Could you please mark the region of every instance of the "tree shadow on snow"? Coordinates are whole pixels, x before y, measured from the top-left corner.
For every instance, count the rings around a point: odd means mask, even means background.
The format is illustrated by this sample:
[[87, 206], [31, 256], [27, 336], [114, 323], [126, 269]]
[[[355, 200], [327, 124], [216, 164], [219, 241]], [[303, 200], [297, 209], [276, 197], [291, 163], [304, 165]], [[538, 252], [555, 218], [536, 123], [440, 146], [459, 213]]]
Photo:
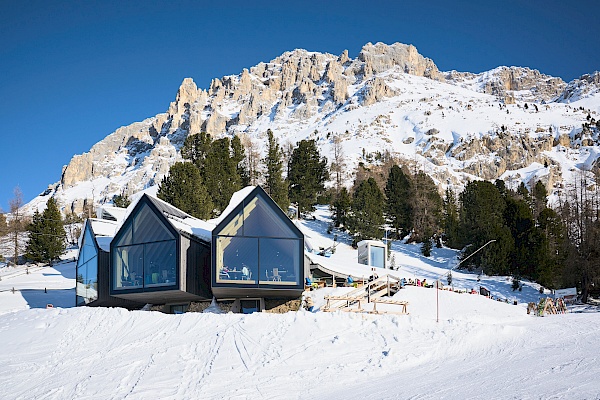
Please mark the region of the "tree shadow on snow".
[[31, 309], [32, 308], [46, 308], [48, 304], [52, 304], [53, 307], [70, 308], [75, 306], [75, 288], [70, 289], [22, 289], [19, 291]]
[[[53, 265], [52, 268], [53, 268], [61, 274], [64, 278], [69, 279], [75, 279], [75, 273], [76, 275], [75, 266], [75, 262], [73, 261], [69, 261], [67, 262], [63, 262]], [[49, 275], [53, 275], [55, 274], [51, 274]]]

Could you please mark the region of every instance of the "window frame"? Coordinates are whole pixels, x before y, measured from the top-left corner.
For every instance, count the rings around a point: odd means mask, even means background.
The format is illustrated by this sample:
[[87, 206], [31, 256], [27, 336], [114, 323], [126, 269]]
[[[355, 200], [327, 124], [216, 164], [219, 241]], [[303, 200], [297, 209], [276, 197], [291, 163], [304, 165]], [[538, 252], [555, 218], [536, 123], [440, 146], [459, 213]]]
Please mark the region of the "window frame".
[[[214, 288], [230, 288], [243, 289], [248, 288], [259, 289], [283, 289], [298, 290], [304, 288], [304, 237], [302, 233], [272, 199], [258, 186], [241, 201], [215, 228], [212, 234], [212, 242], [211, 283]], [[219, 240], [228, 237], [257, 239], [258, 271], [259, 276], [258, 282], [249, 284], [239, 280], [227, 280], [219, 279], [219, 268], [222, 261], [222, 255], [218, 253], [222, 250], [219, 245]], [[267, 239], [291, 241], [297, 242], [297, 259], [298, 269], [296, 278], [294, 282], [263, 279], [265, 269], [261, 264], [261, 240]], [[264, 201], [281, 223], [286, 225], [289, 230], [289, 235], [285, 237], [275, 236], [245, 235], [246, 212], [245, 207], [253, 201]], [[241, 218], [242, 225], [234, 230], [230, 225]]]
[[[173, 228], [161, 211], [149, 200], [144, 196], [135, 207], [131, 214], [124, 222], [111, 243], [110, 260], [110, 272], [109, 283], [111, 295], [116, 295], [128, 293], [154, 292], [180, 289], [181, 261], [180, 251], [181, 241], [181, 236], [179, 232]], [[154, 284], [146, 284], [145, 276], [147, 267], [146, 262], [146, 256], [147, 252], [146, 247], [158, 243], [174, 243], [175, 275], [173, 282]], [[117, 259], [122, 249], [129, 247], [137, 247], [142, 246], [142, 276], [140, 277], [141, 285], [137, 286], [125, 286], [117, 287], [118, 279], [118, 267]], [[160, 224], [170, 235], [170, 239], [136, 243], [135, 219], [146, 207], [148, 207], [150, 212], [152, 212]], [[124, 244], [119, 243], [126, 235], [130, 237], [128, 243]]]

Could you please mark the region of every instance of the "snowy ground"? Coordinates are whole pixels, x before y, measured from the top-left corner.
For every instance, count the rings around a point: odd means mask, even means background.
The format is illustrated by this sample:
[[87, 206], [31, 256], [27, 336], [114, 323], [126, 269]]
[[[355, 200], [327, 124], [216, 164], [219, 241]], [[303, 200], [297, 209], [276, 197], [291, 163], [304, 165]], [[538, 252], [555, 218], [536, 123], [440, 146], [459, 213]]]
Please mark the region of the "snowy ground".
[[[455, 285], [467, 288], [482, 283], [497, 297], [518, 300], [517, 306], [475, 295], [438, 291], [440, 321], [436, 323], [436, 290], [417, 287], [404, 288], [395, 297], [409, 301], [409, 315], [373, 315], [300, 311], [280, 315], [261, 313], [250, 315], [224, 314], [197, 314], [169, 315], [153, 312], [81, 308], [74, 308], [74, 262], [30, 270], [30, 275], [14, 269], [0, 268], [0, 386], [3, 399], [191, 399], [401, 399], [412, 398], [435, 399], [481, 398], [492, 399], [600, 399], [598, 336], [600, 329], [600, 314], [590, 307], [577, 306], [569, 314], [534, 317], [526, 314], [524, 302], [539, 298], [538, 286], [526, 282], [522, 292], [513, 292], [506, 278], [482, 276], [478, 283], [475, 275], [454, 272]], [[454, 263], [454, 251], [438, 248], [430, 259], [419, 256], [418, 247], [395, 243], [393, 249], [401, 276], [433, 279]], [[302, 222], [317, 246], [325, 246], [329, 239], [322, 209], [315, 220]], [[349, 263], [355, 252], [341, 243], [331, 259]], [[342, 292], [347, 288], [328, 288], [311, 292], [319, 306], [325, 293]], [[45, 309], [50, 302], [55, 308]]]

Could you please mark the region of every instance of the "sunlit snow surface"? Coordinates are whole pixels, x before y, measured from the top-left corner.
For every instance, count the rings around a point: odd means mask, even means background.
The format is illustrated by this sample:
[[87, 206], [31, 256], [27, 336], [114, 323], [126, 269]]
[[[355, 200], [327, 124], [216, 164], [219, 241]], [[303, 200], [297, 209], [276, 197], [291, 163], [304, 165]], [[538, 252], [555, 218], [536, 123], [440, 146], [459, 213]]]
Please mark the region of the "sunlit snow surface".
[[[482, 276], [479, 283], [475, 275], [453, 272], [455, 286], [468, 288], [486, 285], [495, 296], [521, 302], [517, 306], [479, 296], [439, 291], [439, 319], [436, 323], [436, 290], [414, 287], [401, 290], [395, 298], [409, 301], [409, 315], [374, 315], [299, 311], [282, 314], [259, 313], [251, 315], [200, 313], [170, 315], [154, 312], [99, 308], [74, 308], [74, 262], [49, 268], [14, 269], [0, 268], [0, 398], [5, 399], [404, 399], [408, 398], [445, 399], [591, 399], [600, 398], [597, 334], [600, 330], [600, 314], [590, 307], [578, 306], [569, 314], [540, 317], [527, 316], [524, 302], [538, 299], [537, 285], [525, 281], [523, 291], [513, 293], [506, 278]], [[432, 258], [420, 257], [417, 246], [394, 243], [393, 251], [401, 276], [434, 279], [454, 263], [455, 251], [435, 248]], [[320, 208], [315, 221], [300, 221], [316, 247], [329, 247], [333, 237], [326, 233], [326, 209]], [[330, 261], [351, 265], [356, 253], [348, 246], [340, 243]], [[348, 291], [344, 288], [329, 288], [310, 292], [319, 307], [326, 293]], [[50, 302], [55, 308], [45, 309]]]

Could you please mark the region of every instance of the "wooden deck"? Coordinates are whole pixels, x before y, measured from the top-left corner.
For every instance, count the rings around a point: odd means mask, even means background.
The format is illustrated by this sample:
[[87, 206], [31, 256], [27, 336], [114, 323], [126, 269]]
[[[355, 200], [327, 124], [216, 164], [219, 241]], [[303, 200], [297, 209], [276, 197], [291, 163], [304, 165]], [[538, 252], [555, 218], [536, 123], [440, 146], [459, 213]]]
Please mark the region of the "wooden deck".
[[[407, 309], [408, 302], [395, 300], [382, 297], [394, 295], [401, 288], [400, 279], [392, 276], [386, 276], [367, 283], [363, 286], [347, 293], [346, 295], [330, 296], [325, 296], [326, 304], [321, 310], [327, 312], [339, 311], [352, 312], [361, 312], [378, 314], [389, 313], [404, 315], [408, 314]], [[377, 310], [377, 304], [384, 304], [400, 306], [400, 311], [391, 311]], [[373, 310], [366, 310], [362, 307], [368, 303], [373, 303]]]

